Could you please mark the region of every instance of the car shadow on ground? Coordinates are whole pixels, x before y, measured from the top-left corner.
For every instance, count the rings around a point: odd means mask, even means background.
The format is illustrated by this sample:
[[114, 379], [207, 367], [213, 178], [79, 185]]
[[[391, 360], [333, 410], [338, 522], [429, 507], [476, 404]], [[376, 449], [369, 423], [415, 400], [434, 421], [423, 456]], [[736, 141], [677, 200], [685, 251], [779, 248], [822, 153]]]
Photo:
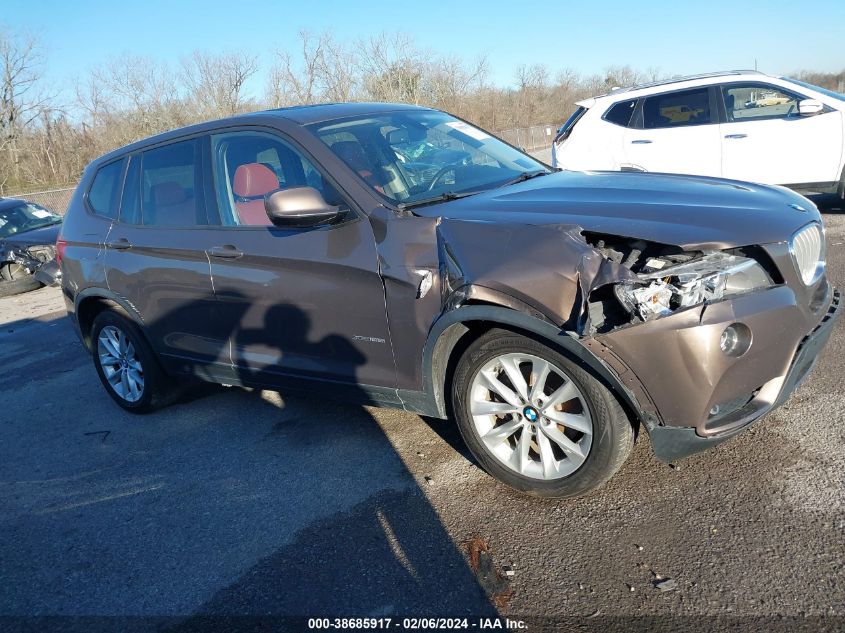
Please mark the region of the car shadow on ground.
[[[464, 556], [376, 420], [365, 407], [300, 395], [282, 396], [272, 391], [200, 385], [188, 389], [178, 404], [142, 417], [119, 410], [104, 393], [82, 345], [66, 341], [72, 334], [67, 317], [44, 323], [8, 324], [3, 346], [19, 363], [0, 385], [8, 421], [0, 425], [0, 550], [0, 614], [189, 616], [176, 628], [193, 626], [223, 616], [319, 617], [457, 615], [497, 616], [494, 608]], [[310, 341], [307, 317], [297, 314], [303, 337], [299, 350], [325, 345], [326, 341]], [[43, 355], [57, 354], [66, 369], [44, 368]], [[40, 399], [50, 411], [33, 412], [32, 404]], [[31, 423], [49, 414], [50, 425]], [[352, 345], [335, 337], [331, 345]], [[257, 375], [247, 372], [241, 377], [254, 381]]]

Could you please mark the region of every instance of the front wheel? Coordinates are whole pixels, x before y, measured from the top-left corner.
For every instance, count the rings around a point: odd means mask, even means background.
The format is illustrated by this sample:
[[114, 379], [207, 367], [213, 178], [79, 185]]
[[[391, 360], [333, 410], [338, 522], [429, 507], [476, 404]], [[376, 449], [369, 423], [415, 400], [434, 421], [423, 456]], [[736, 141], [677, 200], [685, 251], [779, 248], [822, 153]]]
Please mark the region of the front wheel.
[[486, 471], [508, 485], [527, 493], [544, 497], [574, 497], [600, 487], [621, 467], [633, 447], [633, 430], [627, 416], [612, 393], [590, 373], [562, 354], [532, 339], [502, 330], [492, 330], [470, 345], [458, 363], [454, 376], [452, 402], [459, 429], [472, 454]]
[[35, 279], [35, 276], [30, 274], [21, 264], [9, 263], [0, 268], [0, 297], [12, 296], [40, 288], [42, 284]]

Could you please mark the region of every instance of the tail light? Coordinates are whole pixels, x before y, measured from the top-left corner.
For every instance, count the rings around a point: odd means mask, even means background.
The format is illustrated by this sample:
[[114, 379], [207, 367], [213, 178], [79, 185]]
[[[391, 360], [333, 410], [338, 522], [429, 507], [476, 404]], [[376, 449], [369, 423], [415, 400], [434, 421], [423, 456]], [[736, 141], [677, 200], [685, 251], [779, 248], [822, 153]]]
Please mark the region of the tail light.
[[61, 266], [64, 255], [67, 245], [67, 241], [60, 235], [59, 235], [56, 242], [56, 252], [55, 256], [56, 262], [59, 266]]

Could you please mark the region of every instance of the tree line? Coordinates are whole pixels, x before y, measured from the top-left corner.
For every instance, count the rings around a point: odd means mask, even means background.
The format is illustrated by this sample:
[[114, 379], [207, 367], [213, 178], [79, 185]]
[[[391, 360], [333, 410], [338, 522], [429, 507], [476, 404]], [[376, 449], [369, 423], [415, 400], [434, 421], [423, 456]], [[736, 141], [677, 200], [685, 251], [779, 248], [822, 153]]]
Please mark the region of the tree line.
[[[278, 50], [265, 74], [265, 84], [258, 94], [247, 93], [247, 85], [262, 71], [256, 56], [237, 50], [213, 53], [197, 51], [177, 61], [167, 63], [132, 55], [116, 56], [76, 79], [71, 98], [50, 92], [43, 79], [48, 60], [42, 43], [32, 35], [0, 31], [0, 194], [75, 183], [85, 165], [99, 155], [146, 136], [192, 123], [249, 111], [312, 103], [352, 101], [381, 101], [414, 103], [446, 110], [493, 132], [532, 125], [561, 123], [571, 113], [574, 101], [619, 87], [665, 77], [657, 68], [639, 71], [626, 66], [610, 67], [600, 74], [584, 75], [570, 69], [554, 72], [542, 63], [518, 67], [513, 87], [498, 87], [490, 82], [488, 61], [483, 55], [471, 60], [437, 54], [419, 46], [404, 33], [384, 33], [352, 42], [341, 42], [329, 33], [300, 32], [295, 48]], [[800, 78], [839, 91], [845, 83], [845, 70], [837, 74], [801, 72]]]

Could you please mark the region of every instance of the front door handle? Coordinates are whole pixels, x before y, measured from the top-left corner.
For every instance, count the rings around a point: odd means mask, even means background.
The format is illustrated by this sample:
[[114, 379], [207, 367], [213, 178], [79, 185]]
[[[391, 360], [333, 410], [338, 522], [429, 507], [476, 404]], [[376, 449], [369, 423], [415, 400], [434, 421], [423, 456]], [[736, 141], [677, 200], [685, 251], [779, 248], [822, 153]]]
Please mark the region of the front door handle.
[[651, 144], [652, 142], [651, 140], [645, 139], [639, 139], [631, 141], [632, 144]]
[[738, 134], [730, 134], [725, 136], [726, 139], [742, 139], [747, 137], [747, 135], [745, 134], [740, 133]]
[[244, 253], [232, 245], [223, 245], [221, 246], [216, 246], [212, 247], [208, 250], [208, 254], [213, 257], [228, 259], [236, 259], [242, 257]]
[[104, 245], [108, 248], [116, 250], [126, 250], [131, 248], [132, 246], [128, 239], [124, 238], [119, 238], [113, 241], [108, 242]]

